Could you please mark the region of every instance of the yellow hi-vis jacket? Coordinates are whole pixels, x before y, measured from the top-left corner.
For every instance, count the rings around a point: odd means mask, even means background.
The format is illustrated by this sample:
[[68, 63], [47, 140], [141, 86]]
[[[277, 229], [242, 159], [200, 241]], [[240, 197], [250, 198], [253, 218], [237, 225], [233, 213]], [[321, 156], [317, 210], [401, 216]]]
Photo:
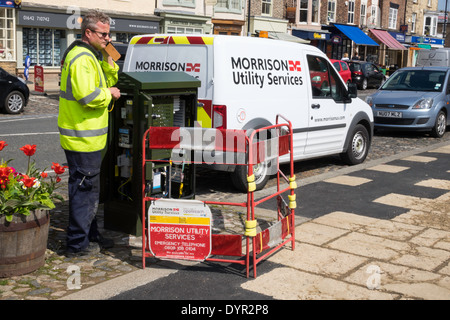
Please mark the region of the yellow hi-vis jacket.
[[102, 150], [106, 144], [108, 125], [108, 106], [113, 98], [108, 88], [117, 83], [119, 67], [114, 62], [114, 68], [105, 61], [99, 61], [96, 56], [98, 52], [91, 46], [81, 41], [76, 41], [66, 50], [61, 76], [58, 124], [60, 135], [60, 142], [63, 149], [80, 152], [92, 152]]

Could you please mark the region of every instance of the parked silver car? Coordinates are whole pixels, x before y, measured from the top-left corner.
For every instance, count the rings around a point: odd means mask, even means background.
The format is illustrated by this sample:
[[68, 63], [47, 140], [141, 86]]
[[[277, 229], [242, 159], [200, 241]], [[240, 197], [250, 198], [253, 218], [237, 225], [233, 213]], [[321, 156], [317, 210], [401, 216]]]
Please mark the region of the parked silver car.
[[430, 131], [433, 136], [440, 138], [445, 134], [446, 126], [450, 124], [448, 115], [450, 110], [450, 83], [449, 79], [450, 71], [450, 67], [408, 67], [397, 70], [374, 94], [367, 97], [366, 101], [372, 108], [374, 116], [374, 125], [375, 129], [393, 129], [423, 131]]

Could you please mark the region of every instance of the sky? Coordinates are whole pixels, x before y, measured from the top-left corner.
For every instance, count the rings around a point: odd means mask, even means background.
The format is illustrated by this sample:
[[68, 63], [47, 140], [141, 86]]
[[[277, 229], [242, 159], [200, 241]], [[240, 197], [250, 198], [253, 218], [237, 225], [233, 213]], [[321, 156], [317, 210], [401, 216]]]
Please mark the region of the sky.
[[[445, 5], [446, 1], [449, 1], [447, 0], [438, 0], [438, 10], [445, 10]], [[447, 6], [447, 11], [450, 11], [450, 3], [448, 3]]]

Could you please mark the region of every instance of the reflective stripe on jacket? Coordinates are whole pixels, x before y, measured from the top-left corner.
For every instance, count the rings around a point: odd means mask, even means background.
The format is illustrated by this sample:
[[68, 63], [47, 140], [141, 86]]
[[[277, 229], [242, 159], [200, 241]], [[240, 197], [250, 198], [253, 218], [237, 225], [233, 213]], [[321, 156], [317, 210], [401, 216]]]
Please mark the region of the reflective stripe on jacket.
[[62, 149], [81, 152], [91, 152], [101, 150], [105, 147], [108, 128], [108, 106], [111, 101], [112, 97], [108, 87], [112, 86], [118, 81], [118, 67], [115, 63], [113, 68], [105, 61], [99, 61], [96, 56], [97, 53], [93, 47], [81, 41], [76, 41], [67, 50], [62, 68], [60, 92], [58, 124]]

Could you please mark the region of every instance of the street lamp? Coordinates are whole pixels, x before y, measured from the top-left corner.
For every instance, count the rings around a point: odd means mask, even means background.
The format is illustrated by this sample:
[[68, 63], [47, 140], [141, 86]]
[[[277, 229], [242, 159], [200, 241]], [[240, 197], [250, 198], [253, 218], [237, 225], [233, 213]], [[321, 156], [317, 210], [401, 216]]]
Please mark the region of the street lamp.
[[444, 21], [443, 36], [443, 40], [444, 46], [445, 48], [446, 32], [447, 16], [447, 6], [448, 0], [446, 0], [445, 5], [445, 10]]

